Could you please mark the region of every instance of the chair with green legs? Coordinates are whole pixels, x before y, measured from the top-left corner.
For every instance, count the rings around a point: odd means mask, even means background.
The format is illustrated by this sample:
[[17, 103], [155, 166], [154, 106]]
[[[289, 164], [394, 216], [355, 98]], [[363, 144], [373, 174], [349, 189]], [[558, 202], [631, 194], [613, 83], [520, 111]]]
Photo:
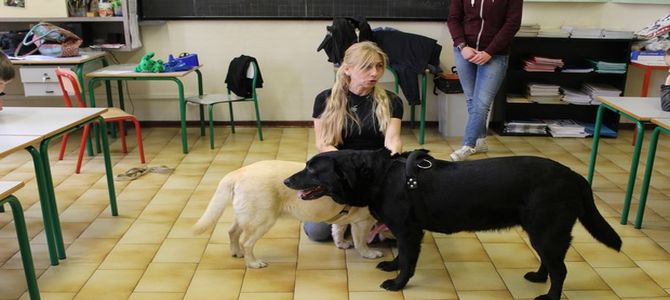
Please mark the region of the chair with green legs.
[[4, 206], [5, 203], [9, 204], [12, 211], [21, 256], [25, 275], [27, 283], [28, 292], [30, 299], [40, 299], [40, 296], [35, 273], [26, 225], [23, 213], [23, 209], [18, 199], [13, 194], [25, 185], [24, 183], [19, 181], [12, 181], [10, 182], [0, 182], [0, 206]]
[[[207, 94], [199, 96], [187, 97], [185, 101], [199, 105], [200, 113], [200, 119], [201, 135], [204, 135], [205, 130], [204, 119], [204, 107], [207, 106], [208, 110], [210, 148], [214, 150], [214, 128], [213, 111], [214, 105], [221, 103], [228, 103], [230, 117], [230, 121], [232, 133], [235, 133], [235, 123], [233, 109], [233, 103], [242, 102], [252, 102], [255, 110], [256, 125], [259, 138], [262, 142], [263, 138], [261, 119], [258, 102], [257, 87], [260, 87], [262, 80], [257, 62], [253, 59], [249, 63], [248, 67], [245, 71], [243, 81], [247, 81], [250, 86], [250, 95], [241, 96], [231, 92], [231, 84], [228, 83], [226, 94]], [[229, 67], [227, 79], [231, 77], [231, 67]], [[231, 61], [232, 66], [235, 60]]]

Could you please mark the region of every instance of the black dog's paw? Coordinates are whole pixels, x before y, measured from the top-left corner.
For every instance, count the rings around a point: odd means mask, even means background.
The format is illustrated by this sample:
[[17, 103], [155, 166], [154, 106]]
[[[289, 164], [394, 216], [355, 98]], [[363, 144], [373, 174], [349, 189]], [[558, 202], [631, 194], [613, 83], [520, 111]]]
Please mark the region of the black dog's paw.
[[377, 266], [377, 268], [387, 272], [399, 270], [398, 269], [397, 261], [395, 260], [391, 260], [393, 261], [384, 261], [380, 262]]
[[389, 291], [396, 291], [400, 290], [405, 286], [397, 284], [394, 279], [390, 279], [385, 281], [379, 286], [382, 288]]
[[524, 277], [525, 279], [531, 282], [539, 283], [546, 282], [548, 278], [549, 277], [545, 274], [541, 274], [537, 272], [529, 272], [524, 275]]

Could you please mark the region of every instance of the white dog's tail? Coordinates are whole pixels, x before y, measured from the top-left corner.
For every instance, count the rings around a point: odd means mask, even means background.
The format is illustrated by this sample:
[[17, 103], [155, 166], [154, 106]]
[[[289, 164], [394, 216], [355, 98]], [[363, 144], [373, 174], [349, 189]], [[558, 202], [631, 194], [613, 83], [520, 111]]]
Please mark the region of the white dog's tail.
[[192, 228], [193, 234], [198, 234], [202, 233], [215, 224], [223, 213], [227, 205], [232, 201], [233, 197], [234, 184], [235, 184], [234, 176], [230, 176], [230, 173], [221, 180], [204, 213]]

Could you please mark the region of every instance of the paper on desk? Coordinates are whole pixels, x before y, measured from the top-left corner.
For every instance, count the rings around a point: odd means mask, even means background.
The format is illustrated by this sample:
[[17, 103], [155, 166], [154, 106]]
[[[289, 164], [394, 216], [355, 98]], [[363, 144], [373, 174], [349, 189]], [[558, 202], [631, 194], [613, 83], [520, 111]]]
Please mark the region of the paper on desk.
[[105, 70], [104, 73], [106, 75], [115, 75], [119, 74], [136, 73], [132, 70]]

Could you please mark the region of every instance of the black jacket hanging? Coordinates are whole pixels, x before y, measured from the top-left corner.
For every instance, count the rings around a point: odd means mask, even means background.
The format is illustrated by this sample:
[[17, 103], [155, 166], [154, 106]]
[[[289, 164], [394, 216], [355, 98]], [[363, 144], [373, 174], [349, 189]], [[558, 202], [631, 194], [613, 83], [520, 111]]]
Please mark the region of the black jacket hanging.
[[244, 55], [234, 58], [230, 63], [225, 81], [228, 86], [228, 89], [239, 96], [247, 98], [252, 97], [252, 86], [253, 78], [247, 78], [247, 71], [252, 61], [256, 64], [258, 74], [255, 74], [257, 78], [256, 84], [256, 88], [262, 88], [263, 80], [256, 58]]
[[[328, 61], [337, 64], [341, 64], [345, 52], [348, 47], [357, 42], [372, 40], [372, 32], [370, 27], [365, 18], [361, 17], [349, 18], [343, 18], [339, 17], [333, 19], [333, 22], [331, 26], [327, 26], [327, 34], [324, 39], [318, 47], [317, 52], [323, 49], [326, 53], [328, 57]], [[356, 29], [360, 32], [357, 36]]]

